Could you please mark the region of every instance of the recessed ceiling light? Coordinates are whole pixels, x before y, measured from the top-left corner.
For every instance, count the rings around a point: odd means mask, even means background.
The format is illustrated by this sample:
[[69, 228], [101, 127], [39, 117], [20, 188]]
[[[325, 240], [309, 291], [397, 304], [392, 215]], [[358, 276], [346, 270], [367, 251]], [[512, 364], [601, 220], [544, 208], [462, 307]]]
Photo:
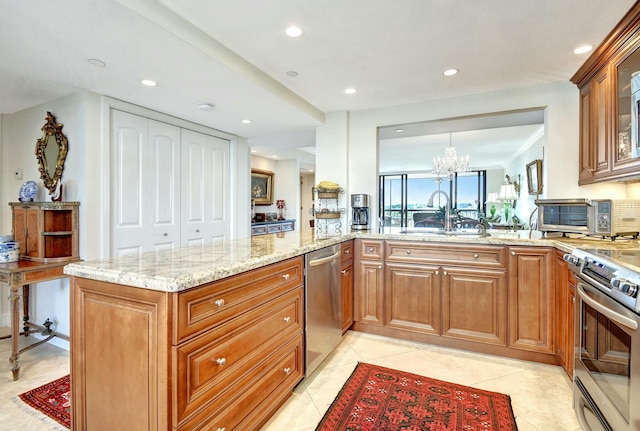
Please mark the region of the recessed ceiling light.
[[278, 156], [277, 155], [273, 155], [270, 157], [274, 158], [278, 158]]
[[354, 94], [358, 91], [354, 88], [347, 88], [346, 90], [345, 88], [345, 93], [348, 94]]
[[398, 128], [394, 130], [398, 133], [405, 131], [403, 130], [405, 129], [400, 128]]
[[573, 53], [576, 54], [583, 54], [589, 52], [593, 49], [593, 46], [588, 44], [587, 45], [583, 45], [578, 47], [574, 49]]
[[106, 63], [101, 60], [93, 58], [89, 58], [87, 61], [89, 62], [89, 64], [93, 65], [93, 66], [102, 68], [106, 67]]
[[252, 122], [252, 120], [248, 119], [242, 119], [241, 122], [245, 124], [251, 124]]
[[291, 70], [292, 71], [287, 71], [286, 74], [287, 76], [292, 77], [296, 77], [298, 76], [298, 72]]
[[198, 109], [202, 111], [210, 111], [212, 108], [213, 110], [214, 105], [210, 103], [202, 103], [198, 105]]
[[449, 70], [445, 70], [443, 73], [444, 76], [452, 76], [458, 74], [458, 69], [447, 69]]
[[294, 25], [289, 25], [285, 30], [285, 34], [290, 37], [295, 38], [302, 36], [304, 33], [304, 29], [298, 26]]
[[156, 82], [152, 80], [144, 79], [140, 81], [142, 82], [141, 83], [146, 86], [153, 87], [157, 86], [157, 82]]
[[251, 153], [257, 153], [257, 150], [251, 150]]

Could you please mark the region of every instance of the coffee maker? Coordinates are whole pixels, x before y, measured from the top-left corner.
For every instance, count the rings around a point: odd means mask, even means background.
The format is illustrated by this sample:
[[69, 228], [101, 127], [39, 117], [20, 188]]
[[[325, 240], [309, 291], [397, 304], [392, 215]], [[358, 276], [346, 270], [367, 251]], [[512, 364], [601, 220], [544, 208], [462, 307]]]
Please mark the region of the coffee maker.
[[351, 194], [351, 201], [352, 213], [351, 230], [369, 230], [369, 195], [365, 194]]

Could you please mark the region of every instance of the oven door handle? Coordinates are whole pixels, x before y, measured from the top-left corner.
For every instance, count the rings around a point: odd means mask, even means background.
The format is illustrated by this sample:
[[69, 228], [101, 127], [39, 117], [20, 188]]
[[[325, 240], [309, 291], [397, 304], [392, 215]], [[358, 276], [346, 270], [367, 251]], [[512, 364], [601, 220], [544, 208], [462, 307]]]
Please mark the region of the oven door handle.
[[580, 299], [597, 311], [601, 313], [611, 320], [632, 330], [638, 330], [638, 322], [611, 309], [595, 299], [588, 295], [587, 290], [592, 291], [592, 288], [582, 283], [577, 283], [577, 288]]

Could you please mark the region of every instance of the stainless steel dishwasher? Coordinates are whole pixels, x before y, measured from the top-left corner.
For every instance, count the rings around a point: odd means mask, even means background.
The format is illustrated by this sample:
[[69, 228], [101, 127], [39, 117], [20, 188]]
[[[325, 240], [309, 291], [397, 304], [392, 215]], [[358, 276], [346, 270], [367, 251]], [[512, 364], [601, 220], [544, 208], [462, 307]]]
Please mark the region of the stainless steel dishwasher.
[[342, 310], [340, 266], [340, 245], [336, 244], [307, 254], [305, 258], [305, 317], [306, 370], [305, 375], [309, 377], [325, 358], [335, 349], [342, 339]]

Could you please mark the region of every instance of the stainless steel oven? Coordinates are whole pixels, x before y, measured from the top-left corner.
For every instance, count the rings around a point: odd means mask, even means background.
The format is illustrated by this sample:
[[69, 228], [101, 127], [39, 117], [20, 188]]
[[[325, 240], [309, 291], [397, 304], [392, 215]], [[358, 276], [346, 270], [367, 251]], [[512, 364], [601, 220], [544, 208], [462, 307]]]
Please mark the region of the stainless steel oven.
[[640, 260], [640, 250], [624, 251], [618, 250], [578, 250], [565, 257], [576, 274], [576, 317], [574, 395], [574, 407], [581, 426], [587, 431], [640, 431], [640, 303], [637, 298], [640, 285], [640, 268], [625, 262], [631, 259]]

